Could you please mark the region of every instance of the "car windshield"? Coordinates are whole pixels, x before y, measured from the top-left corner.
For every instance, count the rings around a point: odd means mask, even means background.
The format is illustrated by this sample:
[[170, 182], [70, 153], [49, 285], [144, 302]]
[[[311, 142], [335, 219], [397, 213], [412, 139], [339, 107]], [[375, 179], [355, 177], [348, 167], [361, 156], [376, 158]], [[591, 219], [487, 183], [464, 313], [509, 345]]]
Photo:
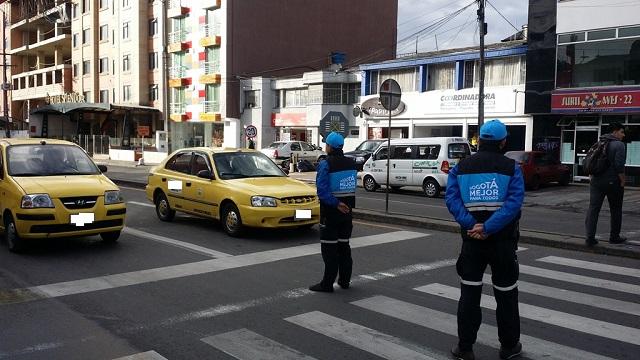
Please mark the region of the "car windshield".
[[286, 144], [283, 142], [273, 142], [275, 143], [271, 143], [268, 147], [270, 149], [276, 149], [281, 147]]
[[220, 179], [225, 180], [243, 178], [266, 177], [286, 177], [285, 173], [267, 157], [263, 153], [245, 152], [231, 152], [229, 153], [218, 153], [213, 156], [215, 166]]
[[526, 162], [528, 159], [528, 154], [524, 152], [507, 152], [505, 155], [505, 156], [514, 160], [518, 162]]
[[383, 141], [365, 141], [359, 145], [355, 150], [360, 151], [368, 151], [372, 152], [375, 151], [382, 142]]
[[86, 175], [99, 174], [100, 172], [96, 165], [82, 149], [76, 146], [70, 145], [46, 144], [35, 144], [31, 145], [14, 145], [7, 148], [8, 171], [11, 176], [45, 176], [68, 175]]

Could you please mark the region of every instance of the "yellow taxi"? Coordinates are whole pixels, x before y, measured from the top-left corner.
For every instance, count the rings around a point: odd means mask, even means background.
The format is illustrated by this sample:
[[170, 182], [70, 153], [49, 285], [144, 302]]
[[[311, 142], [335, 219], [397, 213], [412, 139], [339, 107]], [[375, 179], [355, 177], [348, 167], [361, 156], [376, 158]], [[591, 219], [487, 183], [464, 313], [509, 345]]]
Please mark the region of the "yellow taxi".
[[155, 205], [158, 218], [163, 221], [172, 221], [177, 211], [214, 219], [219, 219], [225, 232], [232, 236], [239, 236], [246, 227], [277, 228], [310, 227], [319, 222], [319, 203], [314, 186], [290, 178], [271, 160], [259, 151], [246, 149], [197, 148], [184, 148], [173, 153], [159, 165], [151, 169], [146, 188], [146, 195]]
[[83, 149], [75, 144], [67, 141], [43, 139], [1, 139], [0, 144], [0, 221], [4, 230], [4, 236], [10, 250], [15, 252], [23, 249], [28, 239], [99, 235], [107, 242], [116, 242], [124, 225], [126, 209], [118, 187], [105, 176], [106, 166], [96, 165]]

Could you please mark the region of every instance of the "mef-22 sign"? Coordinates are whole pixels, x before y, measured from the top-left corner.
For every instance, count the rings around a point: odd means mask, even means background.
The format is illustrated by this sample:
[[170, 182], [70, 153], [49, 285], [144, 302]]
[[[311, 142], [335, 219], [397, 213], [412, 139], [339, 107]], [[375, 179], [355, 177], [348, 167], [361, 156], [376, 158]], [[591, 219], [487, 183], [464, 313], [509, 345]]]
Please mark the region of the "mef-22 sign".
[[334, 111], [328, 111], [320, 121], [319, 126], [319, 131], [323, 138], [327, 136], [330, 132], [335, 132], [340, 133], [345, 139], [349, 133], [349, 122], [342, 112]]

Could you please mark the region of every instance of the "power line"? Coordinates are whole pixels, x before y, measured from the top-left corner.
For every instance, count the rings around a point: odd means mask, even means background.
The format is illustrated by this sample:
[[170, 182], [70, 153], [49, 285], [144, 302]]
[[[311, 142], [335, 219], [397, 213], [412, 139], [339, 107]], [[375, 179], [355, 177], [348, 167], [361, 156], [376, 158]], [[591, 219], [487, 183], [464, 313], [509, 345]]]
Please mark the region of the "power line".
[[486, 1], [501, 17], [508, 23], [517, 31], [519, 31], [522, 29], [519, 29], [508, 20], [489, 0], [486, 0]]
[[439, 28], [445, 24], [471, 6], [476, 3], [474, 1], [462, 8], [441, 18], [434, 21], [433, 23], [426, 26], [420, 30], [413, 33], [399, 40], [397, 43], [401, 43], [409, 39], [413, 40], [416, 36], [426, 32], [431, 32]]

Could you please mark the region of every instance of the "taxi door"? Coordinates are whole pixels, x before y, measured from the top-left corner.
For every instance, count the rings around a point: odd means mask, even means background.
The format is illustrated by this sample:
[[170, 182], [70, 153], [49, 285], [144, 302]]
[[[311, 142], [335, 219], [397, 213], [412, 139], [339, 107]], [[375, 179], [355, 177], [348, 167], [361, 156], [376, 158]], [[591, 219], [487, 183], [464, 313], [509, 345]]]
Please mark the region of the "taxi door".
[[413, 150], [411, 145], [396, 145], [391, 147], [390, 174], [389, 182], [391, 186], [405, 186], [410, 185], [412, 177], [412, 154]]
[[186, 191], [185, 180], [190, 176], [192, 155], [191, 150], [178, 153], [166, 163], [165, 170], [161, 175], [162, 190], [167, 196], [170, 206], [174, 209], [182, 211], [188, 210], [185, 198]]
[[215, 217], [218, 212], [218, 205], [216, 201], [215, 190], [216, 187], [215, 180], [198, 177], [198, 173], [203, 170], [207, 170], [213, 174], [213, 169], [208, 154], [203, 152], [194, 152], [191, 164], [191, 169], [189, 177], [185, 182], [185, 196], [187, 211], [203, 216], [210, 217]]

